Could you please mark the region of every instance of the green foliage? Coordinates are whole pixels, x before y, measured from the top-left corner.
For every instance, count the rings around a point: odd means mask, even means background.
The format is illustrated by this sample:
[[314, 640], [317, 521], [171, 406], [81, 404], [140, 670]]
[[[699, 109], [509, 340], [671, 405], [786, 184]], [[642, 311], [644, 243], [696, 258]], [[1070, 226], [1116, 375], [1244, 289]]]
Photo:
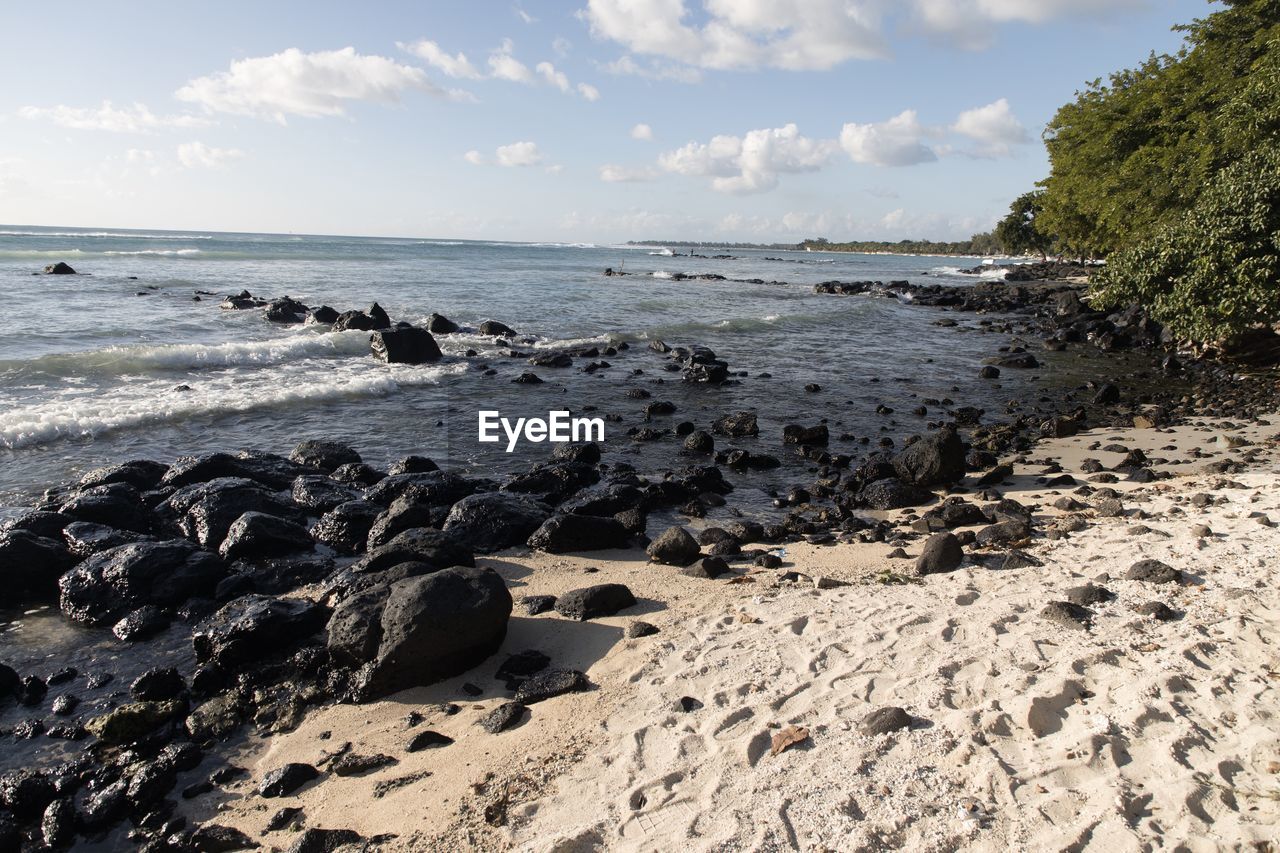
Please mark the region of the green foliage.
[[857, 241], [835, 242], [822, 238], [805, 240], [795, 248], [810, 249], [816, 251], [924, 255], [986, 255], [1000, 253], [1003, 245], [996, 235], [987, 232], [973, 235], [969, 240], [946, 242], [924, 240], [878, 241]]
[[1010, 212], [996, 227], [995, 236], [1006, 252], [1013, 254], [1037, 253], [1044, 257], [1051, 247], [1053, 241], [1039, 230], [1037, 220], [1042, 210], [1044, 190], [1024, 194], [1014, 201], [1010, 208]]
[[1250, 153], [1215, 176], [1192, 207], [1151, 237], [1112, 255], [1105, 269], [1093, 278], [1093, 302], [1103, 308], [1121, 307], [1136, 302], [1146, 307], [1154, 318], [1166, 324], [1177, 335], [1203, 341], [1227, 340], [1253, 326], [1280, 322], [1280, 148], [1273, 143]]
[[1059, 110], [1044, 134], [1052, 169], [1044, 184], [1040, 230], [1054, 235], [1061, 250], [1078, 255], [1105, 254], [1148, 239], [1187, 212], [1216, 173], [1274, 137], [1280, 128], [1280, 59], [1280, 0], [1228, 0], [1225, 8], [1183, 28], [1187, 45], [1175, 56], [1151, 56], [1138, 67], [1112, 74], [1105, 83], [1097, 79]]

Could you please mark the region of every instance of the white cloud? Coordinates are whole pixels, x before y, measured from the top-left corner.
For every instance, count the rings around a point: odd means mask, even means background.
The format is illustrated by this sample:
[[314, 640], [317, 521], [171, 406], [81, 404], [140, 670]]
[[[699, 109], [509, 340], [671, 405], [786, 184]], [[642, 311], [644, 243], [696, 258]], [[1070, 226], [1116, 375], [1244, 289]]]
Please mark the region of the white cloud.
[[535, 24], [538, 20], [527, 12], [519, 5], [513, 6], [515, 14], [526, 24], [529, 25]]
[[684, 0], [589, 0], [584, 16], [596, 37], [617, 41], [633, 53], [662, 57], [697, 67], [719, 69], [774, 67], [792, 70], [825, 70], [848, 60], [880, 58], [887, 52], [880, 31], [880, 0], [703, 0], [709, 20], [701, 26], [685, 24], [688, 13]]
[[636, 182], [645, 182], [653, 180], [658, 176], [657, 171], [651, 167], [632, 168], [619, 165], [608, 164], [600, 168], [599, 176], [602, 181], [613, 183]]
[[125, 133], [147, 133], [164, 128], [187, 128], [207, 126], [210, 122], [203, 117], [190, 115], [157, 116], [144, 104], [139, 103], [117, 108], [108, 100], [104, 100], [101, 106], [84, 108], [61, 105], [46, 108], [29, 106], [21, 108], [18, 112], [21, 117], [34, 120], [47, 119], [60, 126], [74, 129], [95, 130]]
[[546, 61], [538, 63], [535, 67], [535, 71], [547, 83], [563, 92], [567, 93], [572, 89], [567, 76], [562, 72], [557, 70], [553, 64]]
[[451, 55], [441, 49], [437, 43], [426, 38], [410, 44], [397, 43], [398, 47], [417, 56], [449, 77], [465, 79], [480, 79], [484, 76], [468, 59], [461, 51], [455, 55]]
[[600, 67], [608, 73], [619, 76], [635, 76], [645, 79], [696, 84], [701, 82], [703, 75], [698, 69], [670, 63], [651, 63], [644, 65], [639, 64], [630, 55], [625, 55]]
[[543, 157], [536, 143], [529, 141], [520, 141], [496, 148], [495, 159], [497, 164], [506, 167], [521, 167], [538, 165], [543, 162]]
[[743, 137], [723, 135], [715, 136], [706, 144], [694, 142], [660, 156], [659, 163], [664, 170], [686, 175], [711, 177], [711, 187], [719, 192], [740, 193], [764, 192], [777, 187], [779, 174], [817, 171], [827, 164], [837, 149], [834, 141], [809, 139], [800, 134], [795, 123], [779, 128], [752, 130]]
[[631, 128], [630, 135], [632, 139], [643, 141], [653, 141], [654, 135], [651, 126], [645, 123], [638, 123]]
[[500, 47], [490, 54], [488, 61], [491, 78], [526, 84], [535, 83], [535, 77], [528, 67], [514, 57], [512, 53], [514, 46], [511, 40], [507, 38]]
[[1011, 146], [1027, 144], [1031, 141], [1030, 134], [1013, 113], [1007, 99], [1002, 98], [990, 104], [962, 112], [952, 127], [953, 131], [977, 141], [981, 144], [975, 153], [979, 156], [997, 157], [1009, 155]]
[[914, 165], [937, 160], [937, 153], [923, 142], [923, 138], [933, 132], [921, 125], [914, 110], [907, 110], [885, 122], [864, 124], [846, 123], [843, 127], [840, 136], [840, 145], [854, 162], [882, 166], [898, 167]]
[[1148, 0], [912, 0], [911, 16], [918, 28], [928, 34], [945, 39], [947, 43], [971, 50], [983, 50], [995, 43], [997, 25], [1012, 23], [1039, 25], [1062, 17], [1105, 17], [1148, 6]]
[[307, 117], [343, 116], [349, 103], [359, 101], [395, 103], [405, 91], [416, 90], [462, 98], [467, 93], [445, 92], [428, 80], [423, 70], [382, 56], [358, 54], [352, 47], [339, 50], [305, 53], [294, 47], [273, 55], [232, 61], [229, 70], [194, 79], [175, 93], [180, 100], [201, 105], [207, 110], [268, 118], [284, 124], [289, 115]]
[[186, 168], [216, 168], [226, 164], [227, 162], [244, 156], [244, 152], [238, 149], [231, 149], [211, 147], [199, 142], [192, 142], [179, 145], [177, 149], [178, 160]]
[[586, 100], [590, 102], [595, 102], [600, 99], [601, 94], [595, 86], [585, 83], [579, 83], [577, 86], [578, 93]]
[[145, 149], [129, 148], [126, 153], [126, 160], [131, 163], [152, 162], [155, 158], [155, 152], [150, 150]]
[[465, 160], [473, 165], [482, 166], [487, 162], [479, 150], [468, 150], [463, 156]]
[[567, 39], [558, 35], [552, 42], [552, 49], [556, 56], [563, 58], [567, 57], [572, 47], [572, 43]]

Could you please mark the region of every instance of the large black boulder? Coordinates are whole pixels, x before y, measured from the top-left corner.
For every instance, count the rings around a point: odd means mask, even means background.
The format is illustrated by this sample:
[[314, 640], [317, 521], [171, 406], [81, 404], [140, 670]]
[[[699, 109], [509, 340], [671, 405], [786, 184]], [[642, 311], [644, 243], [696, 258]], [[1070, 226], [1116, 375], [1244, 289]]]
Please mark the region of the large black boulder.
[[712, 427], [713, 431], [719, 434], [734, 437], [758, 436], [759, 431], [757, 421], [757, 415], [753, 412], [740, 412], [732, 415], [726, 415], [713, 422]]
[[420, 503], [411, 492], [398, 498], [389, 507], [378, 515], [368, 532], [367, 543], [369, 548], [374, 548], [385, 544], [398, 534], [406, 530], [417, 528], [439, 527], [447, 516], [449, 508]]
[[396, 534], [385, 544], [372, 549], [351, 568], [358, 574], [378, 573], [401, 563], [410, 562], [420, 562], [439, 568], [474, 565], [474, 550], [452, 533], [428, 528], [413, 528]]
[[476, 483], [451, 472], [437, 470], [428, 472], [399, 474], [385, 477], [366, 490], [365, 499], [383, 506], [389, 506], [398, 498], [409, 494], [417, 502], [425, 504], [451, 506], [463, 497], [474, 493], [477, 489]]
[[27, 603], [42, 603], [51, 601], [56, 597], [59, 577], [73, 566], [77, 559], [62, 542], [36, 535], [28, 530], [14, 529], [0, 534], [0, 584], [4, 584], [0, 596], [0, 608], [15, 608]]
[[454, 504], [445, 521], [443, 529], [458, 539], [467, 543], [477, 552], [489, 553], [525, 543], [529, 537], [550, 515], [550, 509], [539, 501], [520, 495], [490, 492], [471, 495]]
[[212, 481], [221, 478], [244, 478], [274, 489], [288, 489], [298, 475], [316, 473], [314, 468], [299, 464], [277, 454], [244, 452], [235, 455], [219, 452], [190, 457], [181, 457], [172, 464], [161, 480], [160, 486], [179, 487]]
[[962, 546], [958, 537], [948, 531], [931, 536], [926, 542], [916, 565], [916, 573], [920, 575], [949, 572], [959, 568], [964, 558]]
[[943, 429], [936, 433], [916, 441], [893, 458], [893, 466], [899, 477], [905, 482], [925, 487], [955, 483], [965, 476], [967, 448], [953, 429]]
[[342, 554], [356, 554], [364, 550], [371, 529], [382, 510], [379, 505], [363, 500], [355, 500], [342, 503], [325, 513], [313, 526], [310, 532], [316, 541], [328, 546]]
[[700, 556], [700, 547], [692, 535], [681, 526], [673, 526], [654, 539], [647, 548], [647, 555], [655, 562], [675, 566], [687, 566]]
[[272, 598], [253, 593], [229, 602], [199, 625], [192, 636], [193, 647], [200, 663], [212, 663], [226, 671], [235, 671], [268, 655], [290, 650], [325, 627], [330, 615], [328, 608], [302, 599]]
[[442, 315], [437, 313], [433, 313], [428, 317], [427, 324], [428, 330], [434, 334], [449, 334], [456, 333], [460, 328], [458, 325]]
[[361, 493], [356, 487], [336, 481], [326, 475], [303, 475], [294, 480], [291, 493], [292, 501], [305, 510], [313, 512], [324, 512], [332, 509], [342, 503], [357, 499]]
[[153, 540], [153, 537], [130, 531], [124, 531], [100, 524], [78, 521], [69, 524], [63, 532], [62, 537], [71, 553], [76, 557], [82, 559], [105, 550], [136, 542]]
[[80, 486], [85, 487], [105, 485], [118, 482], [127, 484], [144, 491], [156, 488], [167, 471], [169, 466], [149, 460], [132, 460], [126, 462], [90, 470], [81, 477]]
[[342, 465], [362, 462], [361, 456], [352, 448], [339, 442], [324, 440], [303, 440], [292, 452], [289, 457], [290, 460], [301, 465], [321, 469], [327, 472], [332, 472]]
[[287, 296], [272, 300], [267, 306], [265, 314], [267, 320], [275, 323], [292, 324], [305, 322], [309, 310], [307, 306]]
[[504, 640], [513, 603], [503, 579], [490, 568], [456, 567], [394, 583], [379, 618], [381, 636], [376, 653], [360, 670], [358, 682], [361, 698], [375, 698], [412, 687], [428, 684], [460, 674], [494, 653]]
[[306, 528], [294, 522], [264, 513], [251, 511], [243, 514], [232, 523], [219, 549], [222, 556], [227, 560], [252, 559], [280, 556], [311, 549], [314, 543]]
[[374, 332], [371, 338], [371, 349], [374, 357], [386, 363], [411, 364], [420, 364], [437, 361], [442, 357], [442, 353], [433, 336], [425, 329], [414, 327], [408, 327]]
[[858, 494], [859, 500], [869, 508], [877, 510], [890, 510], [918, 506], [929, 502], [934, 499], [933, 493], [928, 490], [902, 481], [896, 478], [886, 478], [869, 483]]
[[74, 275], [78, 273], [67, 263], [59, 261], [53, 264], [46, 265], [44, 269], [44, 274], [57, 275]]
[[558, 505], [584, 489], [600, 481], [600, 473], [594, 466], [581, 462], [555, 461], [536, 465], [526, 471], [515, 475], [502, 487], [506, 491], [531, 495], [551, 505]]
[[610, 517], [570, 514], [558, 514], [549, 518], [526, 540], [529, 547], [551, 553], [573, 553], [624, 548], [628, 545], [631, 535], [627, 528], [614, 518]]
[[200, 544], [211, 549], [219, 549], [232, 524], [247, 512], [261, 512], [296, 522], [302, 521], [303, 516], [292, 502], [258, 482], [240, 477], [225, 477], [180, 488], [161, 505], [160, 510], [171, 515], [183, 533]]
[[117, 482], [82, 489], [75, 493], [57, 509], [60, 513], [76, 520], [98, 523], [119, 529], [147, 533], [152, 529], [152, 519], [150, 511], [136, 488], [126, 483]]
[[478, 333], [485, 336], [508, 337], [514, 336], [518, 334], [515, 330], [498, 321], [488, 320], [481, 323], [478, 329]]
[[220, 558], [182, 539], [157, 542], [140, 542], [113, 548], [90, 557], [62, 576], [59, 582], [61, 611], [70, 619], [89, 624], [102, 624], [113, 620], [129, 610], [143, 605], [176, 606], [193, 596], [209, 596], [227, 571]]
[[554, 609], [563, 617], [580, 621], [612, 615], [636, 604], [636, 600], [627, 586], [621, 584], [611, 583], [572, 590], [557, 597]]

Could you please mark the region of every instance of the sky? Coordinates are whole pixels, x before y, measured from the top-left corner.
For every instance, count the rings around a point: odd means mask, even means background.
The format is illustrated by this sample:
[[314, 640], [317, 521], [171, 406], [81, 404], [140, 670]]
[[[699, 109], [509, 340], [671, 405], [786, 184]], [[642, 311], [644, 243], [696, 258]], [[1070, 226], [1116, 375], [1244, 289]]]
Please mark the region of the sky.
[[7, 5], [0, 32], [0, 222], [10, 224], [549, 241], [616, 242], [634, 239], [785, 242], [820, 236], [835, 240], [962, 239], [993, 226], [1014, 199], [1049, 172], [1041, 134], [1054, 112], [1087, 82], [1181, 44], [1171, 28], [1217, 9], [1203, 0], [472, 0], [343, 2], [45, 2]]

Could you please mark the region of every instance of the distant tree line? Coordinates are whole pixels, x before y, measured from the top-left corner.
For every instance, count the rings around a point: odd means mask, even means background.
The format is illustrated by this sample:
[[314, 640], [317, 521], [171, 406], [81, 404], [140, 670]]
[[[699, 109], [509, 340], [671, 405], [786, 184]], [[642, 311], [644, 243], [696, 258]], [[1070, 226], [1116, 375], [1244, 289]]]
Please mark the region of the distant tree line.
[[1003, 253], [1003, 244], [996, 234], [989, 232], [975, 235], [965, 241], [938, 241], [905, 239], [898, 241], [859, 241], [833, 242], [825, 238], [806, 239], [793, 248], [806, 250], [869, 253], [883, 253], [925, 255], [987, 255]]

